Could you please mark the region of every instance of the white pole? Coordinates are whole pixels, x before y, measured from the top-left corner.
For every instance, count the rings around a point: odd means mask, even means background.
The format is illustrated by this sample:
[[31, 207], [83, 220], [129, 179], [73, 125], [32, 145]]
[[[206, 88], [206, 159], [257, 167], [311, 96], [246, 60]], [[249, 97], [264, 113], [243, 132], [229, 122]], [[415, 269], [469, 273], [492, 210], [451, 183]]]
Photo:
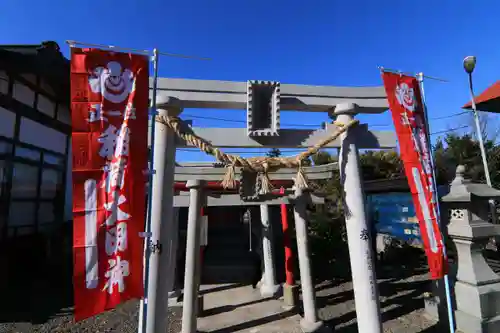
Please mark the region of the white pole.
[[[473, 89], [472, 72], [468, 73], [469, 81], [469, 87], [471, 99], [471, 104], [473, 112], [474, 120], [476, 129], [476, 133], [479, 142], [482, 160], [486, 181], [488, 186], [492, 187], [491, 179], [487, 161], [487, 157], [484, 145], [483, 137], [480, 124], [479, 118], [475, 101], [475, 97]], [[494, 200], [489, 200], [490, 208], [492, 216], [492, 223], [497, 224], [498, 222], [496, 218], [496, 212]]]
[[[341, 135], [341, 149], [339, 160], [342, 187], [345, 193], [344, 199], [345, 215], [351, 270], [359, 332], [382, 333], [382, 326], [380, 313], [378, 288], [374, 266], [374, 255], [370, 240], [370, 229], [365, 209], [366, 205], [359, 160], [359, 154], [357, 145], [355, 128], [351, 128]], [[346, 124], [353, 120], [353, 116], [357, 113], [357, 104], [343, 103], [336, 106], [334, 113], [340, 123]]]
[[157, 89], [158, 67], [159, 58], [158, 55], [158, 51], [155, 47], [153, 51], [152, 64], [153, 62], [153, 85], [152, 98], [150, 103], [149, 120], [151, 122], [150, 141], [150, 149], [148, 183], [147, 218], [146, 216], [145, 233], [144, 256], [144, 296], [140, 303], [138, 326], [138, 333], [143, 333], [146, 329], [147, 305], [147, 299], [149, 284], [148, 285], [150, 248], [151, 234], [151, 218], [154, 171], [154, 154], [155, 132], [155, 118], [157, 113], [156, 106], [156, 93]]
[[[428, 120], [428, 113], [426, 101], [425, 97], [424, 82], [424, 76], [421, 72], [417, 75], [417, 79], [419, 82], [421, 90], [422, 100], [424, 115], [424, 121], [428, 138], [428, 150], [430, 154], [430, 159], [433, 176], [433, 184], [436, 206], [437, 219], [439, 222], [440, 230], [441, 228], [441, 218], [439, 206], [438, 190], [436, 181], [436, 177], [434, 159], [432, 151], [432, 146], [430, 140], [430, 126]], [[449, 280], [449, 276], [445, 275], [443, 279], [445, 284], [445, 295], [446, 295], [448, 319], [450, 329], [450, 333], [454, 333], [454, 326], [455, 328], [453, 313], [452, 301]], [[443, 254], [446, 258], [446, 247], [445, 240], [442, 234], [443, 244]]]

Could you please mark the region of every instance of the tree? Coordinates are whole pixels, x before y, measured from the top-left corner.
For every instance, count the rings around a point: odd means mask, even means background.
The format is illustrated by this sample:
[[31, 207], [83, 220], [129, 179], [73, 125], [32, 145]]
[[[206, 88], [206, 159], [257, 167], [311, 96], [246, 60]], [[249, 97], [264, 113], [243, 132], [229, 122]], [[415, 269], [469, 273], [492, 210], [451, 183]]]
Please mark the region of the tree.
[[360, 159], [363, 176], [363, 180], [368, 180], [389, 179], [398, 178], [404, 176], [404, 170], [402, 162], [397, 152], [393, 151], [368, 151], [360, 155]]
[[314, 164], [315, 165], [322, 165], [332, 163], [336, 161], [337, 159], [329, 153], [324, 151], [319, 151], [311, 157], [312, 161]]
[[[483, 141], [490, 140], [496, 141], [500, 133], [499, 123], [496, 116], [489, 113], [485, 112], [478, 111], [479, 126]], [[474, 113], [471, 111], [470, 113], [466, 114], [467, 118], [467, 122], [469, 125], [469, 134], [477, 140], [476, 126], [474, 117]]]
[[[474, 140], [471, 134], [459, 135], [451, 133], [444, 138], [439, 138], [434, 148], [435, 166], [438, 184], [449, 184], [454, 178], [457, 165], [461, 164], [466, 167], [467, 176], [473, 181], [478, 182], [485, 182], [485, 176], [481, 153], [478, 141]], [[500, 146], [496, 145], [494, 141], [487, 139], [484, 143], [487, 159], [488, 166], [493, 186], [497, 188], [500, 184]]]

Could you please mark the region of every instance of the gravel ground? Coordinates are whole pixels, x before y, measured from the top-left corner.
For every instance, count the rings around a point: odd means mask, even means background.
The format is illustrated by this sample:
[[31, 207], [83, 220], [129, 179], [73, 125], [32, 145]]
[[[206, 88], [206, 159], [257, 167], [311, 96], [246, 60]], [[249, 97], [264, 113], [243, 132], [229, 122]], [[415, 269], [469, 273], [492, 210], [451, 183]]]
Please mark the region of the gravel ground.
[[[71, 285], [52, 281], [52, 283], [39, 283], [35, 285], [32, 281], [28, 281], [22, 289], [12, 287], [8, 290], [1, 291], [2, 299], [0, 306], [0, 333], [63, 332], [93, 333], [102, 332], [137, 332], [138, 310], [138, 301], [130, 301], [113, 310], [78, 323], [73, 323], [72, 310], [72, 294]], [[434, 326], [434, 322], [427, 320], [423, 314], [423, 302], [422, 295], [428, 287], [426, 270], [417, 270], [393, 264], [382, 268], [378, 274], [381, 306], [384, 325], [384, 332], [411, 333], [424, 332], [428, 333], [441, 331]], [[338, 333], [357, 332], [355, 309], [351, 282], [336, 281], [317, 284], [317, 299], [320, 318], [324, 321]], [[175, 310], [169, 314], [171, 322], [170, 333], [180, 332], [180, 325], [181, 311]]]
[[[115, 309], [80, 322], [74, 324], [72, 315], [68, 312], [50, 317], [46, 322], [42, 323], [19, 322], [13, 323], [0, 323], [0, 333], [71, 333], [103, 333], [105, 332], [136, 333], [137, 329], [139, 302], [134, 299], [121, 305]], [[181, 311], [169, 310], [169, 318], [171, 322], [170, 328], [170, 332], [180, 332], [180, 327]]]
[[[423, 292], [427, 291], [428, 284], [427, 273], [413, 275], [400, 279], [379, 279], [380, 304], [381, 308], [384, 332], [405, 333], [432, 332], [440, 332], [435, 325], [435, 321], [427, 319], [424, 313], [424, 302], [422, 296]], [[351, 282], [346, 282], [333, 286], [328, 283], [322, 284], [317, 286], [317, 302], [320, 307], [319, 314], [320, 318], [326, 322], [337, 332], [347, 333], [354, 332], [358, 332], [353, 292]]]

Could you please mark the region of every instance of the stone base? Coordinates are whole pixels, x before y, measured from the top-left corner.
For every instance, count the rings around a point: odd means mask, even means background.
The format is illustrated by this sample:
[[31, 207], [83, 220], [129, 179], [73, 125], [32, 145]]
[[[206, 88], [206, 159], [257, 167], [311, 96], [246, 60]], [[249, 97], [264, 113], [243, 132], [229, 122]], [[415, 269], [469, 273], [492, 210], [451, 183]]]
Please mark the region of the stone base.
[[283, 286], [283, 298], [284, 304], [287, 308], [291, 308], [296, 307], [299, 301], [299, 290], [297, 285], [289, 285], [285, 283]]
[[301, 328], [304, 333], [332, 333], [332, 330], [321, 321], [319, 321], [312, 323], [302, 319], [300, 323]]
[[458, 309], [455, 313], [457, 329], [457, 332], [470, 333], [496, 333], [500, 332], [500, 315], [489, 319], [482, 319], [463, 312]]
[[439, 320], [439, 311], [438, 309], [440, 300], [438, 296], [434, 296], [430, 295], [428, 296], [424, 296], [425, 314], [428, 318], [435, 320]]
[[260, 288], [260, 292], [261, 296], [266, 298], [269, 297], [275, 297], [279, 294], [281, 286], [277, 284], [278, 285], [273, 285], [261, 284]]
[[182, 295], [180, 291], [179, 290], [175, 290], [168, 293], [168, 306], [171, 307], [182, 307], [182, 301], [181, 297]]
[[183, 303], [181, 299], [179, 298], [169, 298], [168, 301], [168, 307], [170, 308], [179, 307], [183, 307]]

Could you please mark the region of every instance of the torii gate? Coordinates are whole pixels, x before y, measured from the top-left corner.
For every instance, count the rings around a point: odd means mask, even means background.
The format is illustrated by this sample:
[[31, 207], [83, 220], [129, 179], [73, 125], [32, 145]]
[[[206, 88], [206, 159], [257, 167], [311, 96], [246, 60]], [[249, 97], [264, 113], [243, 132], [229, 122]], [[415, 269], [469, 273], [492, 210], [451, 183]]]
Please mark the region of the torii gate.
[[[240, 159], [221, 153], [218, 148], [232, 147], [245, 148], [259, 147], [290, 148], [302, 147], [309, 148], [310, 155], [322, 147], [340, 147], [339, 166], [343, 188], [349, 249], [359, 332], [382, 332], [376, 280], [374, 269], [372, 247], [365, 236], [368, 230], [358, 153], [358, 149], [380, 149], [396, 147], [395, 134], [389, 131], [369, 131], [366, 125], [357, 124], [353, 117], [359, 113], [381, 113], [388, 109], [384, 87], [330, 87], [281, 84], [277, 82], [261, 81], [238, 82], [173, 79], [159, 78], [157, 88], [157, 127], [154, 138], [154, 162], [156, 173], [153, 179], [153, 189], [151, 241], [153, 245], [164, 245], [167, 250], [174, 234], [168, 231], [168, 226], [173, 219], [174, 195], [173, 184], [177, 174], [177, 181], [184, 170], [175, 166], [175, 147], [196, 146], [225, 163], [227, 168], [223, 183], [225, 187], [236, 186], [235, 175], [241, 175], [239, 190], [242, 201], [266, 202], [270, 193], [269, 183], [281, 173], [273, 173], [281, 167], [297, 168], [294, 188], [295, 216], [304, 309], [305, 313], [301, 325], [304, 332], [314, 332], [325, 328], [317, 318], [307, 245], [307, 231], [305, 217], [305, 204], [308, 197], [304, 176], [313, 178], [315, 166], [309, 169], [301, 167], [300, 160], [306, 155], [300, 154], [298, 159]], [[187, 252], [182, 333], [196, 333], [196, 313], [195, 306], [198, 286], [199, 236], [201, 209], [207, 192], [202, 189], [208, 177], [198, 170], [185, 179], [190, 192], [189, 206]], [[169, 265], [168, 260], [160, 260], [160, 251], [150, 251], [147, 303], [148, 301], [147, 333], [165, 332], [167, 327], [168, 288]], [[185, 108], [247, 109], [247, 128], [193, 128], [185, 126], [178, 117]], [[336, 118], [336, 123], [319, 130], [279, 129], [280, 110], [295, 111], [328, 112]]]

